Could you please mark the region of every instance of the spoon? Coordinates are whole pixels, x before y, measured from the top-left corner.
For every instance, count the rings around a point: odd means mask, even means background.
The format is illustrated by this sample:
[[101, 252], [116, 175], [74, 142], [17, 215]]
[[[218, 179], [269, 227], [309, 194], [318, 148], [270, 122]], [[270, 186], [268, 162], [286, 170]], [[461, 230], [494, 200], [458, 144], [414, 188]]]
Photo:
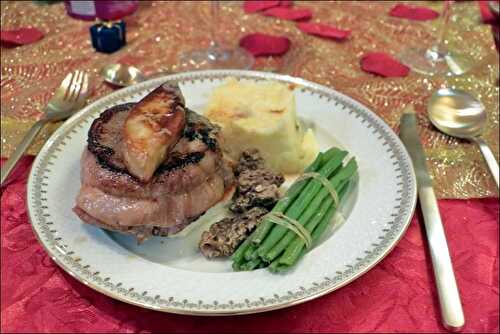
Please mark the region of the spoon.
[[139, 69], [135, 67], [121, 64], [111, 64], [106, 66], [101, 70], [101, 74], [106, 82], [110, 83], [116, 86], [123, 87], [133, 85], [146, 80], [146, 78]]
[[486, 123], [487, 116], [484, 107], [481, 102], [471, 95], [464, 91], [447, 88], [443, 88], [435, 92], [431, 97], [428, 103], [428, 115], [430, 120], [434, 126], [444, 133], [451, 136], [470, 140], [476, 143], [479, 147], [495, 180], [498, 188], [499, 184], [499, 166], [491, 150], [486, 143], [480, 136]]
[[171, 74], [174, 72], [165, 71], [159, 72], [147, 77], [137, 68], [133, 66], [125, 65], [117, 63], [107, 65], [101, 70], [101, 74], [106, 82], [119, 87], [124, 87], [136, 84], [152, 78], [165, 75]]

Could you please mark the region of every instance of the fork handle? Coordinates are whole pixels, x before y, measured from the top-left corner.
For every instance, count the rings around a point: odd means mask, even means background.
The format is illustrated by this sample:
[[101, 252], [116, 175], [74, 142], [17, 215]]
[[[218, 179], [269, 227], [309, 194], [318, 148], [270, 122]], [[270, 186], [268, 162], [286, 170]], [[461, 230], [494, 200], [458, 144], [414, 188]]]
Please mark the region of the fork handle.
[[47, 122], [46, 118], [36, 122], [30, 129], [26, 134], [20, 144], [18, 144], [14, 152], [1, 169], [1, 175], [0, 186], [3, 185], [9, 175], [16, 165], [17, 163], [24, 154], [40, 131]]

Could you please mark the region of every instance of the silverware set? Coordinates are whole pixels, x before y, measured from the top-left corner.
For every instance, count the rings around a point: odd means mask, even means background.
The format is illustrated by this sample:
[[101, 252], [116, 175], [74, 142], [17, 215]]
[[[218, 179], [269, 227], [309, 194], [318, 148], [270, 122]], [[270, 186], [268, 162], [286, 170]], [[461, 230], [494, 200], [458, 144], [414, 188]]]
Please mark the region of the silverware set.
[[[465, 319], [449, 253], [445, 233], [431, 179], [426, 166], [426, 158], [417, 131], [417, 119], [413, 109], [410, 105], [405, 111], [401, 119], [400, 136], [411, 157], [416, 174], [419, 200], [423, 215], [428, 245], [430, 252], [439, 299], [443, 324], [445, 328], [455, 331], [459, 330], [465, 325]], [[445, 88], [437, 90], [430, 98], [428, 104], [428, 117], [435, 127], [444, 133], [450, 136], [466, 139], [477, 143], [483, 155], [497, 186], [499, 185], [499, 166], [491, 150], [480, 136], [485, 126], [487, 118], [484, 106], [476, 99], [467, 92]]]
[[[445, 234], [431, 180], [426, 165], [426, 158], [417, 131], [416, 114], [411, 106], [405, 110], [401, 120], [400, 136], [408, 151], [411, 156], [417, 179], [419, 199], [424, 219], [424, 223], [433, 266], [436, 286], [438, 292], [443, 324], [448, 330], [458, 330], [462, 328], [465, 322], [463, 311], [450, 257]], [[435, 127], [444, 133], [451, 136], [466, 139], [476, 143], [479, 146], [498, 188], [499, 182], [499, 167], [491, 150], [480, 136], [486, 123], [486, 114], [483, 104], [466, 92], [447, 88], [436, 91], [428, 101], [428, 117]], [[89, 77], [84, 71], [75, 71], [67, 75], [57, 89], [45, 108], [43, 117], [32, 126], [7, 162], [3, 166], [1, 170], [1, 185], [5, 183], [8, 176], [42, 128], [48, 123], [63, 120], [69, 117], [84, 106], [89, 93]], [[101, 74], [104, 80], [117, 86], [127, 86], [141, 82], [147, 79], [137, 68], [118, 64], [111, 64], [102, 69]]]

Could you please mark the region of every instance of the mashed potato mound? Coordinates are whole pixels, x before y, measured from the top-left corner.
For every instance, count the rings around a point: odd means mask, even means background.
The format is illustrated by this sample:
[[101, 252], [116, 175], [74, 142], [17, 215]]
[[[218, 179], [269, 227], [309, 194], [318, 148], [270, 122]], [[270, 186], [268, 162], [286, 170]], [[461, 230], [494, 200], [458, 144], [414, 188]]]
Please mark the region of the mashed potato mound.
[[259, 82], [247, 81], [241, 81], [231, 78], [213, 91], [204, 114], [212, 121], [222, 127], [223, 148], [230, 157], [236, 160], [244, 149], [257, 148], [270, 168], [286, 174], [301, 173], [306, 166], [312, 162], [318, 153], [319, 148], [312, 130], [303, 130], [296, 116], [295, 99], [292, 86], [272, 81]]

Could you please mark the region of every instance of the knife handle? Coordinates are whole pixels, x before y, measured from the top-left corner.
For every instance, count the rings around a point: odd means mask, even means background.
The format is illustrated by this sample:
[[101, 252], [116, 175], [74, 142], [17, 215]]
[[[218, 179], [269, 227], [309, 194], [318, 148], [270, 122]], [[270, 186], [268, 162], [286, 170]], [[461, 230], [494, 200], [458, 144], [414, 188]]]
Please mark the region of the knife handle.
[[439, 298], [443, 324], [448, 330], [457, 331], [461, 329], [464, 325], [465, 321], [460, 298], [449, 252], [436, 198], [432, 187], [421, 187], [419, 190], [419, 197], [421, 208], [423, 213], [424, 221], [434, 272], [435, 280]]

